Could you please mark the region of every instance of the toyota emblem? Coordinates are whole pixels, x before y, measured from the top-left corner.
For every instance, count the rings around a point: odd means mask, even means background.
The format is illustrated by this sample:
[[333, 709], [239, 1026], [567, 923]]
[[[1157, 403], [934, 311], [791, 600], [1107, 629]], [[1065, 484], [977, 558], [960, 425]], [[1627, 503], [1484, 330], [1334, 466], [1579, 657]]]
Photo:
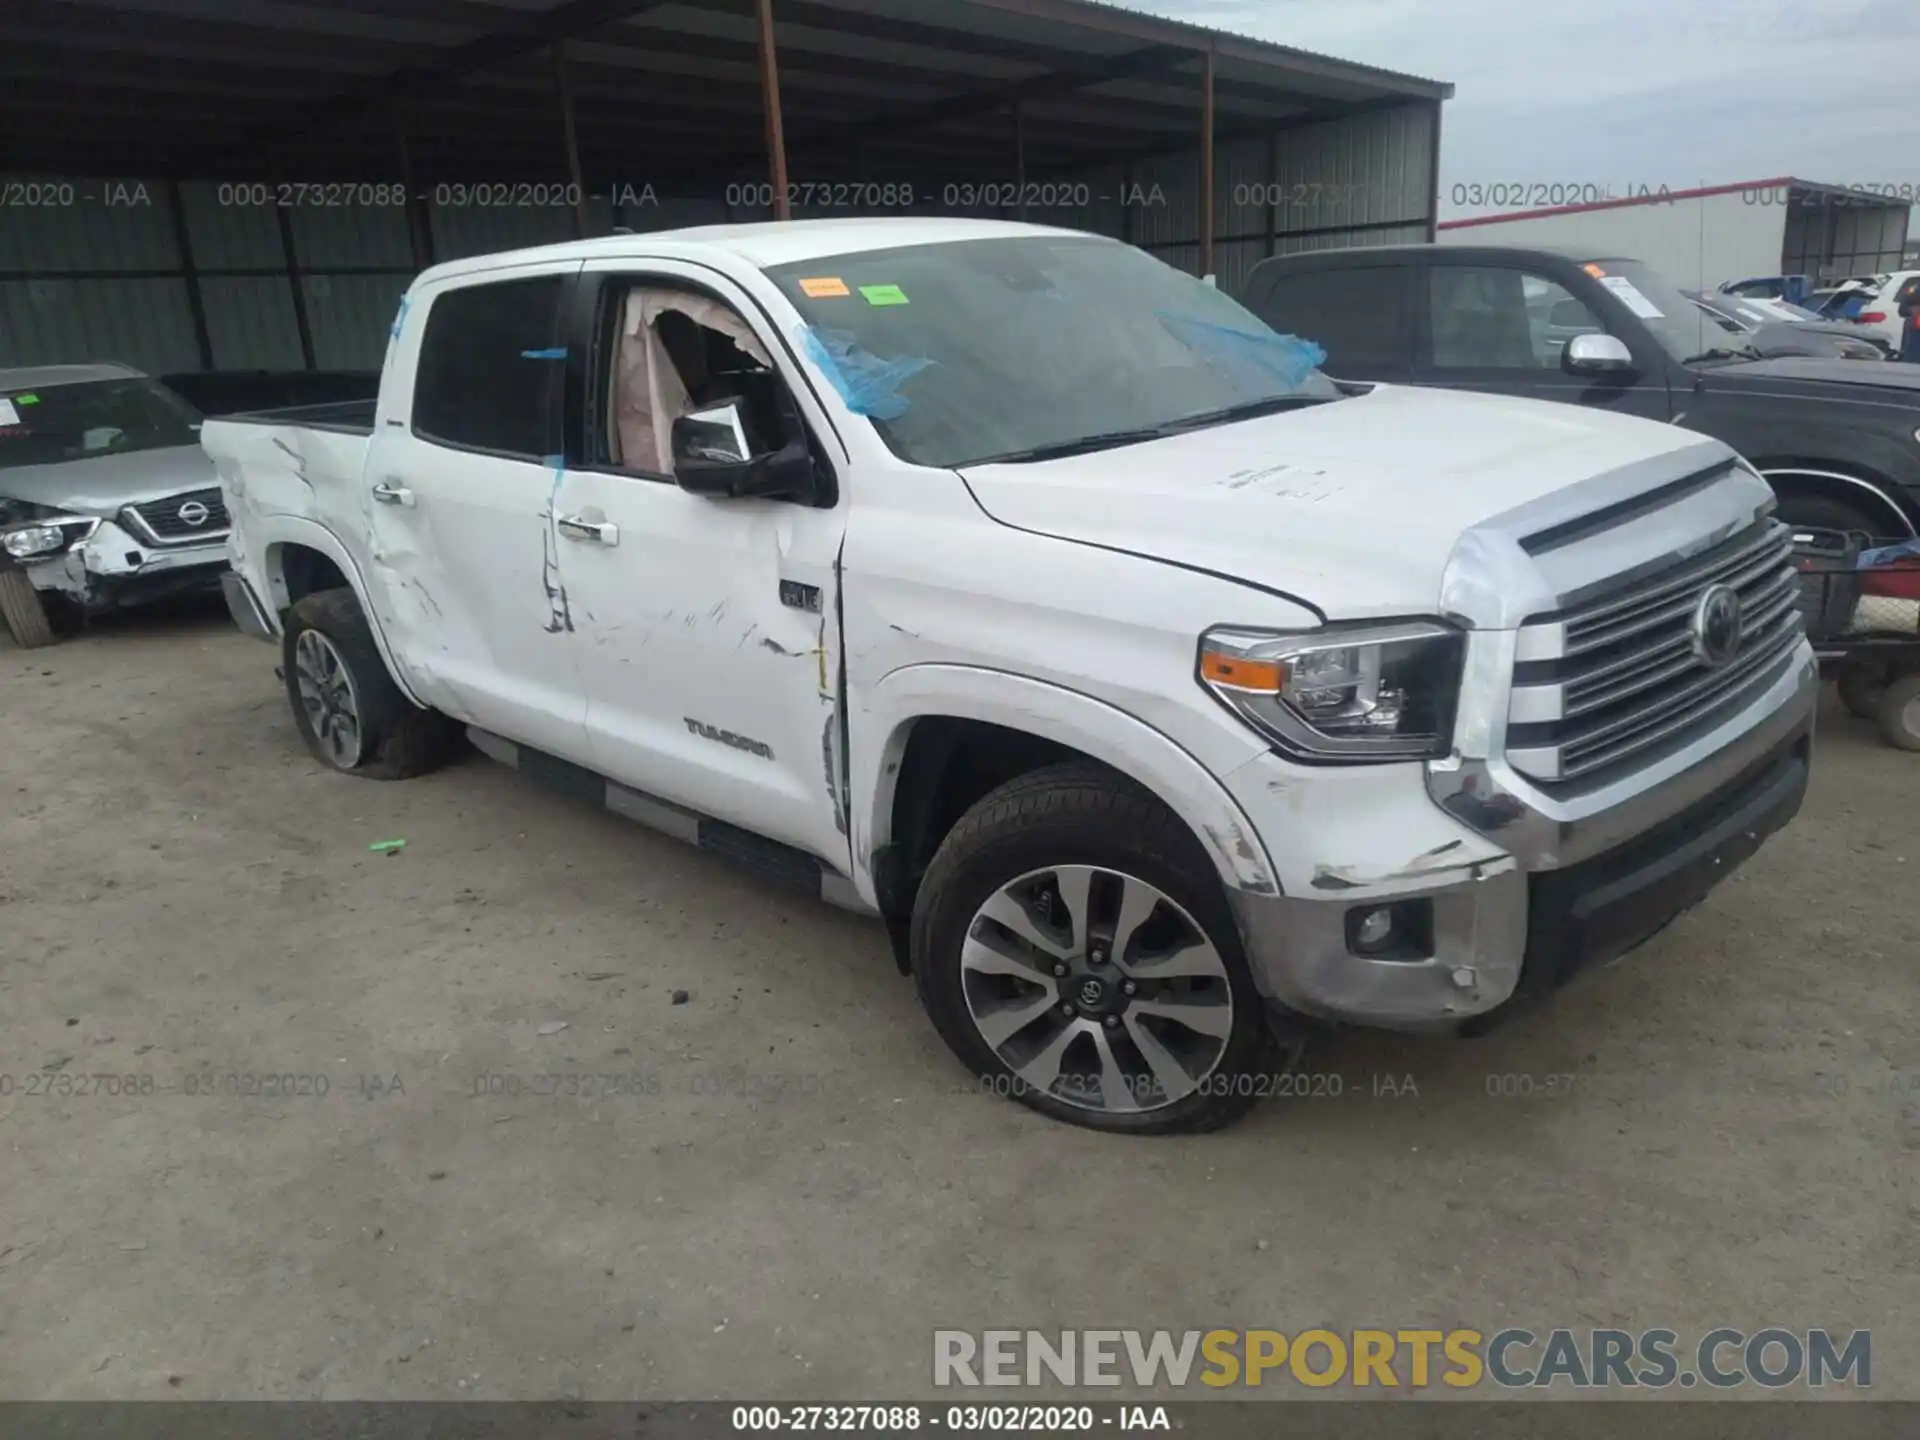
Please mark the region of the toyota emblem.
[[1740, 596], [1734, 588], [1725, 584], [1714, 584], [1703, 593], [1695, 608], [1691, 623], [1692, 648], [1697, 658], [1706, 666], [1717, 669], [1727, 664], [1738, 652], [1742, 637], [1742, 608]]
[[176, 512], [176, 517], [182, 524], [196, 528], [205, 524], [211, 516], [211, 510], [207, 505], [196, 500], [191, 500], [182, 504]]

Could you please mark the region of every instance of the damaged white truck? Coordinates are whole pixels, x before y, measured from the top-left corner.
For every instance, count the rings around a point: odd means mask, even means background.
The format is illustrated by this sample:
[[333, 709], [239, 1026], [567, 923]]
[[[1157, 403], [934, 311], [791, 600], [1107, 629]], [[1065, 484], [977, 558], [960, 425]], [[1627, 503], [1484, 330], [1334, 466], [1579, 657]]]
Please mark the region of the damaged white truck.
[[846, 220], [625, 235], [441, 265], [417, 278], [394, 324], [378, 404], [205, 424], [233, 518], [229, 601], [243, 629], [279, 643], [296, 725], [317, 759], [347, 773], [400, 779], [440, 764], [461, 735], [522, 772], [849, 908], [880, 915], [942, 1038], [987, 1085], [1060, 1119], [1124, 1133], [1208, 1129], [1274, 1092], [1306, 1035], [1327, 1021], [1413, 1030], [1478, 1031], [1637, 946], [1696, 901], [1796, 813], [1807, 782], [1816, 679], [1768, 486], [1730, 450], [1693, 432], [1568, 406], [1327, 380], [1313, 346], [1272, 332], [1220, 292], [1118, 242], [1065, 231], [978, 221]]

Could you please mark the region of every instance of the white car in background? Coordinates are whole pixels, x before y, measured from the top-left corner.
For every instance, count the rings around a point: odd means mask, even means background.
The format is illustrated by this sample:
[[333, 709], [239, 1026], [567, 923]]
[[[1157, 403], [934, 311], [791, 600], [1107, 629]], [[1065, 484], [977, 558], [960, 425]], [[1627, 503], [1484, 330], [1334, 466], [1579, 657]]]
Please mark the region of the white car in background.
[[42, 599], [53, 596], [53, 607], [80, 616], [189, 593], [218, 591], [226, 563], [227, 514], [213, 465], [199, 446], [200, 414], [172, 392], [130, 366], [106, 363], [0, 369], [0, 590], [7, 626], [23, 647], [46, 643], [54, 637]]
[[1897, 353], [1901, 346], [1905, 322], [1899, 307], [1920, 295], [1920, 270], [1909, 269], [1873, 277], [1878, 287], [1863, 303], [1855, 322], [1870, 328], [1887, 341]]

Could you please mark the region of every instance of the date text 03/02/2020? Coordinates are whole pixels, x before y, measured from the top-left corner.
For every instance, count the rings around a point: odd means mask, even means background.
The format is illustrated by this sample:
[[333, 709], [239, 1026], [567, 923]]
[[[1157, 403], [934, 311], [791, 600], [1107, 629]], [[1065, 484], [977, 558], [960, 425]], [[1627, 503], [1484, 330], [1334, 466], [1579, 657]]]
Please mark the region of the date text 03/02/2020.
[[910, 1404], [745, 1404], [731, 1408], [730, 1425], [734, 1432], [863, 1431], [892, 1434], [929, 1430], [943, 1430], [964, 1433], [1032, 1433], [1049, 1434], [1109, 1431], [1126, 1432], [1174, 1429], [1164, 1406], [1135, 1404], [1106, 1405], [1008, 1404], [929, 1406]]

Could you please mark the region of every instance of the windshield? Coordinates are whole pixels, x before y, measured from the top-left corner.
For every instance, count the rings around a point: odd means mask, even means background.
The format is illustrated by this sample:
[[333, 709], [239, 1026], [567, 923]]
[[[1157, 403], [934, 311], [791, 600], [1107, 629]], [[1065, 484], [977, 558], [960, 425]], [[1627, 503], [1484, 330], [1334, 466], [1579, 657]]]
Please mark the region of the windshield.
[[1341, 394], [1315, 367], [1324, 357], [1316, 346], [1279, 335], [1220, 291], [1129, 246], [1095, 237], [1040, 235], [960, 241], [853, 254], [772, 268], [767, 272], [809, 324], [801, 342], [854, 410], [871, 418], [894, 453], [913, 463], [944, 467], [1132, 443], [1167, 427], [1227, 422], [1241, 412], [1334, 400]]
[[[1687, 298], [1661, 274], [1638, 261], [1609, 259], [1586, 264], [1585, 268], [1651, 330], [1662, 346], [1679, 361], [1694, 363], [1761, 358], [1748, 343]], [[1730, 302], [1732, 297], [1718, 295], [1713, 303]]]
[[197, 413], [170, 392], [144, 376], [0, 392], [0, 469], [60, 463], [146, 450], [196, 444]]

